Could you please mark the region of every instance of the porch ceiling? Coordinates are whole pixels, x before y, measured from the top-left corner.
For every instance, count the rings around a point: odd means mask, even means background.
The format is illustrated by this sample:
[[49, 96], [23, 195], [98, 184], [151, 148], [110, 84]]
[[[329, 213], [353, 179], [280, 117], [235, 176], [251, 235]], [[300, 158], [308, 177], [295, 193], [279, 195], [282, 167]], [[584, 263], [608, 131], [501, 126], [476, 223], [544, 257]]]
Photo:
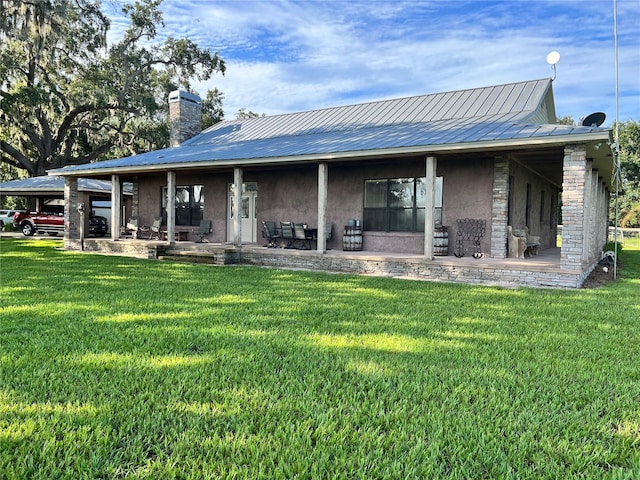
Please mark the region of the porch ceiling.
[[[563, 177], [563, 168], [564, 146], [549, 147], [551, 148], [526, 149], [510, 152], [509, 157], [552, 183], [560, 188], [562, 187]], [[612, 180], [613, 161], [610, 149], [607, 145], [599, 144], [589, 144], [587, 147], [587, 159], [593, 161], [593, 168], [598, 171], [598, 175], [603, 178], [606, 185], [610, 187]]]
[[562, 187], [563, 175], [563, 159], [564, 151], [563, 147], [552, 147], [554, 148], [531, 150], [523, 150], [510, 153], [509, 157], [523, 166], [544, 178], [560, 188]]

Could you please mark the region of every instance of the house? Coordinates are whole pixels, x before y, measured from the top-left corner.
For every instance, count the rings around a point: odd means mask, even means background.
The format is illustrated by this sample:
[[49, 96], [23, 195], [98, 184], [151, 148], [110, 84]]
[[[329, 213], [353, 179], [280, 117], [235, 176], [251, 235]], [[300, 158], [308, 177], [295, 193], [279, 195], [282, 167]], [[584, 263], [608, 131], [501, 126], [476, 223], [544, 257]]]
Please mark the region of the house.
[[[357, 219], [362, 227], [362, 252], [418, 257], [423, 277], [435, 276], [444, 263], [454, 261], [453, 253], [471, 253], [462, 240], [473, 240], [475, 250], [486, 259], [509, 259], [507, 235], [509, 225], [539, 237], [540, 251], [556, 248], [558, 209], [560, 204], [563, 227], [558, 269], [536, 276], [541, 280], [521, 282], [526, 276], [526, 268], [513, 276], [513, 283], [578, 287], [599, 259], [606, 238], [608, 207], [613, 166], [609, 130], [593, 126], [555, 125], [556, 117], [551, 79], [523, 82], [219, 123], [189, 139], [172, 142], [177, 146], [125, 158], [63, 168], [50, 173], [66, 178], [68, 192], [73, 195], [78, 177], [111, 179], [113, 206], [121, 200], [120, 186], [124, 181], [133, 183], [132, 215], [147, 224], [162, 215], [172, 245], [177, 231], [195, 229], [202, 218], [212, 220], [211, 242], [230, 243], [241, 253], [259, 242], [261, 222], [289, 220], [318, 226], [317, 256], [342, 248], [344, 227], [350, 219]], [[175, 122], [197, 123], [198, 98], [178, 91], [169, 98]], [[445, 257], [434, 257], [434, 236], [446, 226], [449, 241]], [[70, 229], [66, 247], [73, 248], [78, 234]], [[112, 208], [113, 223], [121, 223], [120, 208]], [[326, 225], [333, 225], [334, 235], [326, 241]], [[113, 231], [111, 241], [119, 241], [118, 231]], [[193, 126], [172, 131], [194, 131]]]
[[[0, 183], [0, 196], [7, 196], [26, 197], [35, 201], [33, 207], [35, 211], [40, 211], [41, 207], [47, 203], [60, 202], [65, 199], [65, 179], [60, 176], [48, 175], [14, 180]], [[86, 209], [96, 215], [104, 216], [109, 220], [111, 216], [111, 181], [95, 179], [82, 178], [77, 180], [77, 194], [76, 205], [84, 204]], [[123, 190], [124, 199], [123, 204], [130, 209], [131, 199], [132, 194], [130, 185], [125, 184]], [[84, 220], [89, 222], [89, 215]]]

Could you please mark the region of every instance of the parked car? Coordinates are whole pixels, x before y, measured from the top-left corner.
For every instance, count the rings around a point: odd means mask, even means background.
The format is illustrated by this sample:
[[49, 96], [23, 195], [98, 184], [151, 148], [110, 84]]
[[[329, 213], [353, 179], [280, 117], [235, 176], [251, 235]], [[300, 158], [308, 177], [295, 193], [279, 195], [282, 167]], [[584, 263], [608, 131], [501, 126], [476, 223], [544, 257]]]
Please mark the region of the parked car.
[[5, 225], [14, 223], [13, 222], [13, 218], [16, 213], [20, 213], [25, 211], [23, 210], [0, 210], [0, 230]]
[[108, 228], [107, 219], [103, 216], [91, 215], [89, 219], [89, 223], [88, 234], [94, 236], [99, 237], [103, 237], [107, 234]]
[[[53, 236], [64, 232], [64, 211], [63, 207], [54, 205], [50, 206], [46, 206], [39, 212], [23, 212], [15, 214], [13, 220], [14, 226], [20, 229], [25, 236], [31, 236], [38, 232], [47, 234]], [[88, 235], [101, 237], [106, 235], [108, 228], [106, 217], [91, 215], [89, 219]]]

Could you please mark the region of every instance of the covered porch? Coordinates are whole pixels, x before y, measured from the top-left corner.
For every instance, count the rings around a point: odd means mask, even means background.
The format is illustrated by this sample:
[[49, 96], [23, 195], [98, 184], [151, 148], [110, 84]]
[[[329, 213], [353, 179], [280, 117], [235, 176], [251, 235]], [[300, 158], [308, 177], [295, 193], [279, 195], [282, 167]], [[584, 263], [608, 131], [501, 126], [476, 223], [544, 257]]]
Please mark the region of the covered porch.
[[[214, 232], [232, 231], [230, 238], [210, 237], [212, 243], [201, 245], [187, 241], [177, 241], [176, 233], [185, 228], [176, 226], [175, 191], [177, 173], [172, 170], [159, 174], [166, 179], [166, 238], [171, 240], [156, 243], [146, 240], [136, 243], [121, 237], [119, 230], [112, 230], [111, 242], [84, 241], [86, 249], [105, 252], [132, 251], [137, 255], [153, 258], [193, 258], [218, 264], [240, 264], [383, 275], [433, 280], [532, 286], [580, 287], [597, 262], [606, 237], [606, 217], [608, 193], [605, 182], [589, 158], [586, 145], [566, 145], [563, 149], [549, 150], [546, 165], [554, 158], [554, 183], [563, 185], [562, 216], [566, 224], [562, 232], [562, 248], [555, 248], [555, 201], [544, 201], [544, 193], [537, 202], [528, 198], [538, 190], [519, 188], [511, 180], [525, 157], [498, 155], [485, 161], [490, 167], [484, 177], [485, 202], [478, 201], [478, 196], [466, 198], [461, 194], [447, 200], [442, 215], [447, 224], [455, 225], [456, 219], [473, 215], [486, 221], [486, 232], [482, 246], [483, 258], [453, 257], [454, 227], [450, 231], [449, 256], [434, 256], [436, 205], [432, 195], [426, 195], [424, 231], [407, 234], [363, 231], [365, 251], [342, 252], [340, 219], [361, 214], [362, 194], [359, 188], [346, 188], [339, 180], [353, 178], [337, 173], [352, 166], [319, 161], [293, 179], [305, 178], [305, 185], [287, 193], [286, 202], [265, 187], [261, 202], [263, 212], [253, 217], [256, 224], [271, 218], [283, 216], [310, 219], [317, 228], [317, 240], [314, 250], [305, 252], [257, 247], [262, 239], [258, 237], [251, 242], [242, 241], [241, 209], [244, 180], [249, 175], [249, 181], [278, 177], [280, 186], [286, 182], [280, 171], [254, 170], [247, 176], [244, 168], [236, 167], [214, 177], [214, 173], [200, 172], [200, 178], [214, 178], [221, 187], [210, 189], [216, 195], [212, 210], [204, 209], [204, 217], [213, 219]], [[541, 245], [539, 255], [522, 259], [510, 258], [507, 242], [507, 228], [515, 222], [524, 222], [525, 216], [542, 229], [546, 239]], [[452, 188], [460, 192], [479, 192], [479, 174], [468, 174], [466, 183], [460, 171], [451, 170], [450, 164], [460, 165], [460, 160], [442, 162], [445, 178], [454, 178], [445, 187], [445, 197]], [[429, 192], [435, 191], [437, 161], [434, 155], [415, 160], [411, 176], [423, 175]], [[113, 174], [112, 179], [112, 221], [114, 225], [122, 224], [121, 186], [126, 177]], [[154, 200], [142, 202], [138, 190], [144, 176], [140, 175], [134, 185], [134, 215], [150, 205], [153, 210]], [[78, 248], [77, 234], [71, 227], [65, 236], [66, 248]], [[68, 199], [73, 199], [77, 179], [67, 176]], [[332, 225], [338, 237], [326, 242], [326, 227]], [[412, 251], [397, 249], [398, 241], [413, 242]], [[153, 193], [161, 190], [157, 181], [146, 189]], [[195, 240], [197, 227], [191, 226], [187, 238]], [[67, 210], [72, 217], [76, 213], [71, 200]], [[229, 209], [231, 218], [227, 220], [222, 216]], [[523, 182], [534, 182], [529, 177], [522, 175]], [[359, 184], [366, 174], [361, 174], [355, 181]], [[328, 178], [339, 179], [332, 187]], [[528, 211], [538, 202], [539, 210]], [[270, 209], [271, 204], [280, 205], [280, 209]], [[335, 174], [329, 176], [329, 165]]]

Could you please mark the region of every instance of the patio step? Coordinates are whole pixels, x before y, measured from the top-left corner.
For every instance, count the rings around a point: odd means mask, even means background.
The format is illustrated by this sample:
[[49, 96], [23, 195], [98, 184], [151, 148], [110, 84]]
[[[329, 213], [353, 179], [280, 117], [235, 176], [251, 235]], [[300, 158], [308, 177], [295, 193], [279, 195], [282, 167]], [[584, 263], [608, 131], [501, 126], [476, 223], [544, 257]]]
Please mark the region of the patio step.
[[226, 249], [221, 249], [217, 251], [182, 250], [173, 249], [168, 249], [163, 252], [158, 251], [158, 260], [163, 261], [168, 261], [188, 263], [200, 263], [220, 265], [234, 264], [238, 263], [237, 252]]

